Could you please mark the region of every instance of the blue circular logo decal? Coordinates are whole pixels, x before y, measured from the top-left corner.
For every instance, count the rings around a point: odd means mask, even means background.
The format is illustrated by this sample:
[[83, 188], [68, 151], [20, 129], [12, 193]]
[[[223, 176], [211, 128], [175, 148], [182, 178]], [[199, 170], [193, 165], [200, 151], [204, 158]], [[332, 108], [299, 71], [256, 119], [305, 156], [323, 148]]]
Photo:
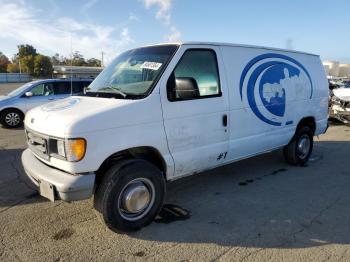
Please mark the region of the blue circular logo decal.
[[[289, 115], [287, 113], [288, 109], [287, 106], [289, 101], [301, 99], [312, 99], [313, 87], [311, 78], [304, 66], [294, 59], [285, 55], [270, 53], [255, 57], [245, 66], [240, 79], [240, 94], [242, 101], [245, 98], [253, 112], [259, 119], [268, 124], [276, 126], [280, 126], [284, 124], [288, 125], [293, 123], [293, 119], [288, 119]], [[243, 91], [247, 95], [243, 96]]]

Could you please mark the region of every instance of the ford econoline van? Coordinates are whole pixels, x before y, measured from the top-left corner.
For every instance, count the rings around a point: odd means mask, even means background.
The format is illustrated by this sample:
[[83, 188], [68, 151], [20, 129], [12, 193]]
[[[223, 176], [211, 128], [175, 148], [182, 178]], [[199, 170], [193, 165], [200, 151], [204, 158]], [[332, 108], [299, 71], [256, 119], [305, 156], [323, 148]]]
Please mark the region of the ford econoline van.
[[300, 52], [261, 47], [229, 44], [188, 42], [179, 44], [165, 44], [143, 47], [127, 51], [119, 55], [89, 86], [85, 94], [50, 103], [32, 110], [25, 116], [25, 130], [29, 148], [22, 153], [22, 164], [28, 176], [38, 188], [41, 195], [51, 200], [75, 201], [94, 197], [94, 206], [108, 227], [116, 232], [136, 230], [150, 223], [161, 209], [166, 194], [166, 182], [273, 150], [282, 148], [287, 162], [293, 165], [304, 165], [309, 159], [313, 146], [313, 137], [324, 133], [327, 128], [328, 108], [328, 83], [319, 56]]

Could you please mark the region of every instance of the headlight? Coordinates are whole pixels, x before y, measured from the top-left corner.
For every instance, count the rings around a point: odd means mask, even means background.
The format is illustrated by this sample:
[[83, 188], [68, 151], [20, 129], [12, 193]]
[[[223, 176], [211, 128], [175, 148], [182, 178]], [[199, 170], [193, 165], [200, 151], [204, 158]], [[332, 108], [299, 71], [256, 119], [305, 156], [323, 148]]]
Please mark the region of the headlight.
[[63, 157], [66, 157], [65, 152], [65, 142], [62, 140], [57, 140], [57, 154]]
[[64, 159], [71, 162], [75, 162], [80, 161], [84, 157], [86, 150], [86, 140], [82, 138], [78, 138], [74, 139], [68, 138], [70, 139], [50, 139], [50, 155], [53, 157]]

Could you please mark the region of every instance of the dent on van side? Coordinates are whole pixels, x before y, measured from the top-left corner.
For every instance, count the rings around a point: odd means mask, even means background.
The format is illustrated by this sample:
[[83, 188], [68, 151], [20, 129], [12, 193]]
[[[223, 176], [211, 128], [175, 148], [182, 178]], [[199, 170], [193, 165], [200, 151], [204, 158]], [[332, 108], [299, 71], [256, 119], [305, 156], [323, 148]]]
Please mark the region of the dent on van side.
[[233, 162], [248, 157], [279, 148], [283, 148], [283, 153], [287, 163], [299, 166], [307, 162], [312, 152], [314, 136], [324, 133], [327, 129], [328, 107], [328, 84], [319, 56], [299, 52], [260, 47], [214, 43], [194, 43], [167, 44], [142, 47], [122, 53], [90, 84], [83, 95], [75, 96], [38, 107], [28, 112], [25, 119], [25, 129], [28, 145], [22, 156], [23, 167], [29, 177], [37, 187], [42, 196], [52, 200], [78, 201], [94, 196], [94, 206], [108, 227], [116, 232], [136, 230], [151, 223], [161, 208], [165, 197], [167, 181]]

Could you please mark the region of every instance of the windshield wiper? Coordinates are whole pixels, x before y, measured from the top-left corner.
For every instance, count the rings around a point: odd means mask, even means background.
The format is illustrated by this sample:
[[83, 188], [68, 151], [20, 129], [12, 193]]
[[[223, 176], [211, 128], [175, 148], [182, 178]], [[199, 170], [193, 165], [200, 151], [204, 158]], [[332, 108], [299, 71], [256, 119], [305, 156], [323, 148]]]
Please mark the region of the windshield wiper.
[[97, 92], [105, 90], [113, 90], [113, 93], [117, 93], [124, 97], [125, 99], [127, 96], [128, 95], [119, 89], [119, 88], [111, 86], [104, 86], [106, 87], [99, 88]]

